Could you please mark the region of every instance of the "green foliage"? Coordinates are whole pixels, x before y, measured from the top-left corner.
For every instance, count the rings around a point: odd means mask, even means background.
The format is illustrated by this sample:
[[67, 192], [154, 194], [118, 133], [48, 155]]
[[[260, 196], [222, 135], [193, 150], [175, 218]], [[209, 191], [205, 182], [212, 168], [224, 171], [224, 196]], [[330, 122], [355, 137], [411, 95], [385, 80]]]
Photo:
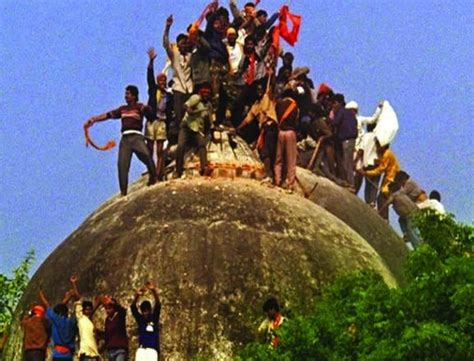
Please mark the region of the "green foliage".
[[417, 222], [425, 243], [415, 251], [410, 254], [404, 270], [407, 282], [402, 288], [389, 289], [379, 275], [371, 271], [360, 271], [340, 277], [324, 289], [321, 296], [317, 298], [312, 312], [304, 315], [293, 309], [294, 316], [277, 331], [280, 337], [280, 345], [276, 350], [265, 344], [251, 343], [240, 352], [237, 359], [244, 360], [438, 360], [474, 360], [474, 264], [473, 259], [474, 227], [457, 223], [452, 216], [441, 216], [433, 212], [421, 212]]
[[20, 265], [13, 270], [11, 278], [3, 274], [0, 274], [0, 334], [4, 333], [12, 319], [13, 313], [29, 281], [28, 273], [35, 259], [34, 250], [27, 252], [27, 254]]

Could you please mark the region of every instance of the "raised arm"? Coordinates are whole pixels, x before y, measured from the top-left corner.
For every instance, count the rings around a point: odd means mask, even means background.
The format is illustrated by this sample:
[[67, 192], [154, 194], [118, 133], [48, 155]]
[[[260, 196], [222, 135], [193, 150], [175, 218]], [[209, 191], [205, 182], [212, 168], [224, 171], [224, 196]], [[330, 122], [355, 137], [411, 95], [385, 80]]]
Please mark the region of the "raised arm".
[[237, 4], [236, 0], [230, 0], [229, 6], [232, 14], [234, 18], [233, 22], [237, 24], [235, 25], [240, 25], [239, 22], [242, 22], [242, 17], [240, 12], [237, 6]]
[[147, 52], [147, 53], [149, 57], [149, 61], [147, 69], [147, 80], [149, 93], [156, 88], [156, 83], [154, 73], [154, 61], [157, 56], [155, 49], [152, 47], [150, 47]]
[[138, 320], [142, 317], [138, 310], [137, 305], [138, 299], [144, 294], [145, 290], [144, 288], [140, 288], [136, 290], [135, 295], [130, 307], [132, 314], [136, 321], [138, 322]]
[[41, 303], [47, 308], [51, 307], [50, 306], [50, 304], [43, 290], [41, 284], [40, 286], [39, 293], [38, 295]]
[[73, 289], [74, 295], [75, 297], [79, 298], [81, 297], [78, 290], [77, 285], [77, 276], [73, 275], [70, 278], [70, 282], [72, 286], [72, 291]]
[[147, 283], [146, 281], [145, 287], [149, 290], [150, 290], [153, 295], [155, 301], [155, 305], [161, 305], [161, 304], [158, 292], [156, 287], [152, 282], [148, 281]]
[[163, 46], [167, 53], [168, 56], [172, 61], [173, 57], [173, 53], [169, 40], [169, 33], [171, 26], [173, 23], [173, 17], [171, 14], [167, 19], [166, 21], [165, 28], [163, 36]]
[[68, 289], [70, 290], [66, 291], [61, 302], [63, 304], [68, 304], [71, 299], [76, 298], [75, 291], [72, 289]]

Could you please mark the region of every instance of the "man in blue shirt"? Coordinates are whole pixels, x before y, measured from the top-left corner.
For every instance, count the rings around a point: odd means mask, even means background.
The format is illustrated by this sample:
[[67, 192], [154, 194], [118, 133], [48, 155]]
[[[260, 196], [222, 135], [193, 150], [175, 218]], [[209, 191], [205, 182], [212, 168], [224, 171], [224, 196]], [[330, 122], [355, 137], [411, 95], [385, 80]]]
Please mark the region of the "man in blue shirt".
[[[135, 297], [131, 305], [132, 314], [136, 321], [138, 326], [139, 342], [139, 347], [136, 353], [135, 361], [157, 361], [160, 347], [159, 338], [159, 321], [161, 308], [161, 304], [155, 284], [154, 286], [151, 282], [147, 282], [144, 287], [137, 290]], [[151, 304], [147, 299], [140, 304], [140, 311], [138, 311], [137, 304], [139, 298], [144, 295], [147, 289], [152, 292], [155, 302], [153, 309]]]
[[75, 294], [73, 290], [68, 290], [65, 295], [62, 301], [53, 308], [52, 309], [42, 289], [40, 289], [39, 296], [43, 304], [47, 307], [46, 312], [47, 317], [51, 323], [51, 333], [53, 344], [53, 361], [72, 361], [75, 350], [75, 340], [77, 332], [77, 321], [75, 317], [68, 317], [68, 310], [67, 303], [73, 298]]

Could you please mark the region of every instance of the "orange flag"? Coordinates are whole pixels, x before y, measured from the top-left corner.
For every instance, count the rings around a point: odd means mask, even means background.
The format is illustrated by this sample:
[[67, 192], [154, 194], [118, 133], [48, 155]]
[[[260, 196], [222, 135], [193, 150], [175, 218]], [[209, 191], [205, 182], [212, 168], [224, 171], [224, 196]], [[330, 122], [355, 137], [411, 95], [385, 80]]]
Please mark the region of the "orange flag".
[[99, 146], [94, 143], [90, 137], [89, 132], [89, 127], [91, 126], [84, 125], [84, 131], [86, 142], [86, 147], [90, 145], [94, 148], [101, 151], [106, 151], [115, 147], [116, 143], [116, 142], [112, 140], [108, 141], [106, 145], [102, 146]]

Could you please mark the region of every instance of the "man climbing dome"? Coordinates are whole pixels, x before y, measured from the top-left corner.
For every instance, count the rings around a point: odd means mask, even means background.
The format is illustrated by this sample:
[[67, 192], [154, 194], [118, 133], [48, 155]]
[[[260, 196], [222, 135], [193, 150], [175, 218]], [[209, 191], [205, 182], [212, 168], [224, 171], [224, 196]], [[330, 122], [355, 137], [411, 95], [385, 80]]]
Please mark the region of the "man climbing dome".
[[156, 183], [157, 179], [157, 173], [150, 153], [145, 142], [145, 139], [142, 133], [144, 115], [152, 116], [152, 111], [151, 107], [138, 102], [139, 91], [137, 87], [133, 85], [128, 85], [125, 91], [125, 100], [127, 104], [105, 113], [90, 118], [85, 122], [85, 127], [91, 127], [94, 123], [104, 121], [110, 119], [121, 119], [122, 125], [121, 131], [122, 135], [120, 143], [118, 159], [118, 170], [120, 189], [122, 196], [126, 196], [128, 187], [128, 176], [132, 154], [136, 154], [140, 161], [146, 165], [149, 173], [149, 178], [148, 185], [152, 185]]
[[388, 187], [390, 183], [394, 181], [396, 175], [400, 168], [398, 161], [394, 153], [389, 149], [389, 145], [381, 146], [377, 140], [376, 145], [379, 162], [375, 169], [369, 170], [357, 170], [361, 175], [367, 177], [372, 177], [384, 175], [377, 200], [377, 206], [379, 213], [384, 219], [388, 220], [389, 215], [388, 208], [383, 206], [389, 198], [389, 191]]

